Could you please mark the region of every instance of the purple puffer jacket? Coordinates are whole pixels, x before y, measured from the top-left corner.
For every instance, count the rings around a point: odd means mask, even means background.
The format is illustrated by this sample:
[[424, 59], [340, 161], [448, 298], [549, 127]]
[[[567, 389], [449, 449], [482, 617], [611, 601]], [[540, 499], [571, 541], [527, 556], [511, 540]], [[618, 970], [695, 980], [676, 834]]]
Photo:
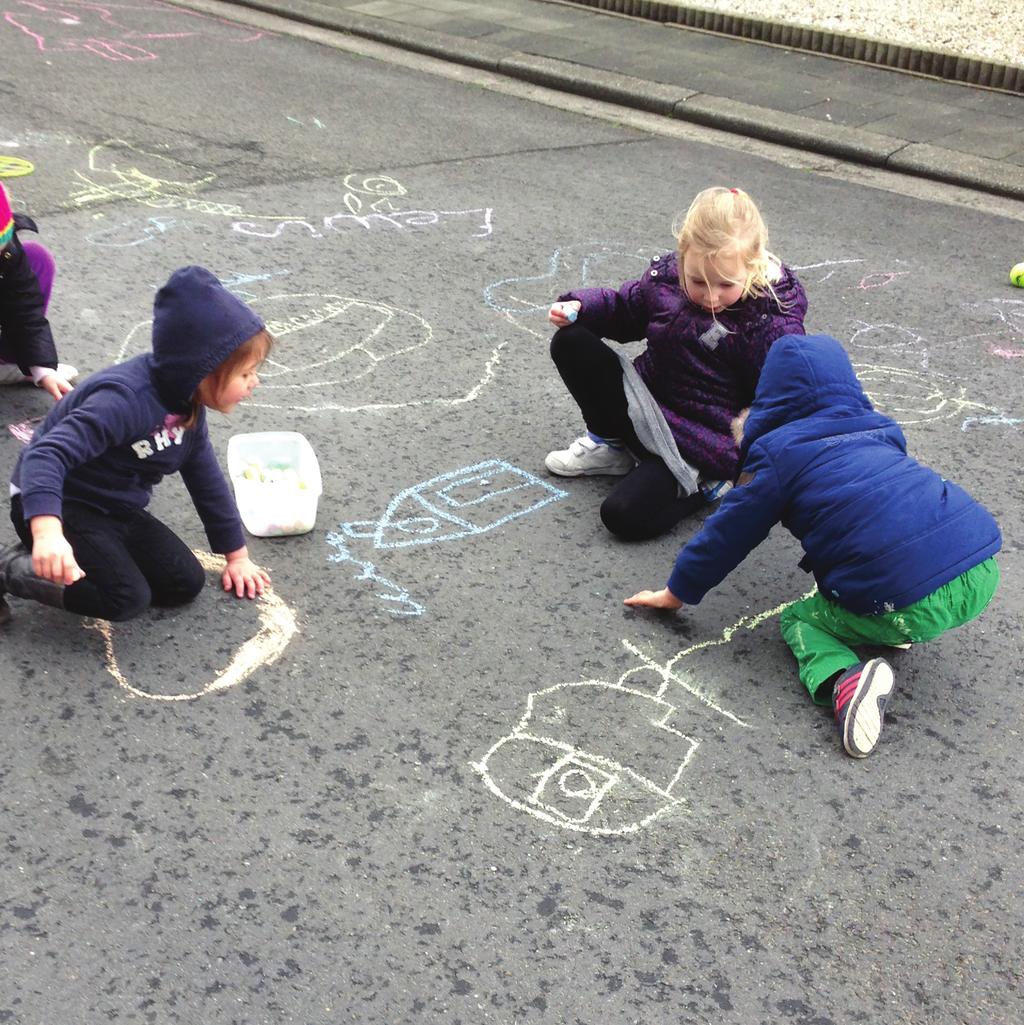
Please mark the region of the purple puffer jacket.
[[731, 421], [751, 402], [770, 344], [785, 334], [803, 334], [807, 302], [803, 287], [792, 272], [783, 265], [780, 279], [772, 285], [779, 302], [769, 294], [748, 298], [714, 316], [689, 300], [680, 287], [676, 253], [656, 257], [641, 279], [625, 283], [617, 290], [606, 288], [579, 289], [559, 296], [559, 301], [577, 300], [582, 304], [577, 323], [606, 338], [624, 343], [647, 338], [647, 349], [633, 361], [636, 369], [660, 407], [683, 458], [710, 479], [733, 479], [738, 469], [739, 454], [731, 432]]

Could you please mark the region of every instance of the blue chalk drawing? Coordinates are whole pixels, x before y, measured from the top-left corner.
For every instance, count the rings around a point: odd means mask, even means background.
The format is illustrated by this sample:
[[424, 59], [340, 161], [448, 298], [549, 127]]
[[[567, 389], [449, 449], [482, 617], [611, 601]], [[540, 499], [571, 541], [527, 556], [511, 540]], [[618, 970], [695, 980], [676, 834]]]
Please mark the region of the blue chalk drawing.
[[502, 314], [526, 314], [548, 309], [555, 295], [571, 287], [590, 287], [596, 284], [607, 285], [639, 276], [647, 266], [652, 251], [647, 249], [629, 250], [616, 244], [590, 242], [557, 249], [548, 258], [546, 271], [540, 274], [510, 277], [492, 283], [485, 288], [483, 294], [485, 302], [489, 307]]
[[454, 540], [485, 533], [567, 496], [566, 492], [503, 460], [493, 459], [440, 475], [402, 491], [393, 498], [379, 520], [341, 523], [338, 531], [328, 533], [326, 542], [336, 549], [328, 561], [350, 562], [362, 569], [357, 580], [374, 580], [391, 593], [377, 592], [378, 599], [395, 604], [386, 609], [393, 615], [422, 615], [426, 609], [402, 587], [378, 573], [374, 563], [354, 557], [347, 538], [371, 540], [374, 548], [387, 550]]
[[494, 459], [435, 477], [405, 490], [394, 497], [379, 521], [356, 521], [342, 524], [340, 529], [351, 538], [372, 538], [376, 548], [393, 549], [452, 540], [486, 532], [566, 496], [566, 492], [505, 461]]
[[350, 562], [361, 568], [362, 572], [354, 578], [358, 580], [373, 580], [393, 593], [377, 592], [377, 597], [384, 602], [395, 602], [398, 606], [386, 608], [388, 612], [397, 616], [419, 616], [425, 612], [425, 607], [416, 601], [399, 585], [380, 575], [373, 563], [355, 558], [343, 537], [334, 531], [327, 534], [327, 542], [337, 549], [336, 553], [328, 556], [328, 561], [340, 563]]
[[219, 278], [221, 284], [227, 289], [233, 292], [241, 298], [251, 301], [256, 301], [260, 296], [244, 288], [243, 286], [259, 282], [268, 281], [275, 277], [290, 275], [289, 269], [258, 274], [245, 274], [237, 271], [229, 276]]
[[961, 425], [961, 431], [966, 432], [970, 426], [977, 424], [982, 425], [994, 425], [1015, 426], [1024, 424], [1024, 419], [1008, 417], [1009, 416], [1001, 415], [986, 416], [984, 417], [979, 416], [969, 417], [965, 418]]

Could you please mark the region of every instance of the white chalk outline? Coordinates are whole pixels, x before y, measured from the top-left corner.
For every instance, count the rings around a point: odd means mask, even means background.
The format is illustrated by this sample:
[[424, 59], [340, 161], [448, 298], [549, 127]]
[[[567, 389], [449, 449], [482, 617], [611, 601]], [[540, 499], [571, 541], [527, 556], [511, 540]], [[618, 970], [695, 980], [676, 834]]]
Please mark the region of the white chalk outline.
[[[167, 702], [191, 701], [238, 685], [260, 667], [272, 665], [281, 655], [298, 629], [294, 611], [269, 588], [256, 601], [260, 623], [260, 628], [256, 634], [241, 645], [229, 662], [211, 681], [196, 692], [179, 694], [156, 694], [138, 689], [128, 681], [118, 663], [115, 650], [114, 625], [106, 620], [88, 618], [83, 620], [83, 627], [98, 632], [103, 639], [105, 652], [105, 667], [118, 685], [133, 696], [154, 701]], [[195, 554], [205, 571], [220, 574], [226, 565], [223, 557], [196, 550]]]
[[[675, 807], [685, 810], [686, 798], [674, 791], [684, 771], [688, 768], [701, 742], [667, 725], [668, 720], [678, 712], [678, 706], [665, 699], [669, 686], [678, 686], [701, 703], [741, 728], [754, 729], [752, 725], [719, 704], [715, 696], [676, 671], [677, 663], [693, 653], [729, 643], [740, 629], [754, 630], [795, 602], [787, 601], [772, 609], [740, 619], [723, 630], [720, 636], [696, 643], [676, 653], [663, 664], [656, 662], [631, 641], [623, 638], [622, 645], [640, 664], [623, 672], [615, 683], [591, 680], [557, 684], [528, 694], [526, 711], [511, 732], [500, 738], [478, 761], [469, 763], [492, 793], [510, 806], [558, 827], [597, 836], [636, 834]], [[601, 687], [649, 700], [664, 713], [650, 721], [652, 726], [666, 731], [689, 743], [689, 749], [667, 786], [660, 786], [627, 766], [576, 748], [565, 742], [530, 728], [535, 699], [561, 690], [576, 687]], [[505, 744], [520, 740], [544, 745], [564, 751], [564, 756], [538, 777], [538, 783], [525, 801], [510, 796], [500, 789], [489, 773], [488, 761]], [[544, 788], [558, 770], [572, 763], [581, 766], [593, 765], [608, 778], [584, 814], [570, 818], [540, 798]], [[617, 828], [588, 826], [602, 799], [620, 779], [619, 773], [665, 803], [640, 820]], [[656, 693], [625, 686], [626, 682], [633, 674], [653, 672], [661, 676], [661, 685]], [[795, 601], [802, 601], [817, 592], [815, 587]]]

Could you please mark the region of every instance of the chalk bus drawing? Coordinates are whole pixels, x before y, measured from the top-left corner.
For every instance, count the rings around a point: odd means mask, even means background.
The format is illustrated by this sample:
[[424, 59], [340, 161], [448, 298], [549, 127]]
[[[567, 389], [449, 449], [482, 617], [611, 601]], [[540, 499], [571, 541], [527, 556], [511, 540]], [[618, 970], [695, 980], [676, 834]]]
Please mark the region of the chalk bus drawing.
[[684, 776], [702, 742], [691, 734], [696, 717], [684, 711], [684, 702], [696, 701], [730, 724], [748, 730], [753, 726], [720, 704], [716, 697], [678, 668], [679, 662], [699, 651], [729, 643], [738, 630], [754, 630], [788, 606], [788, 602], [773, 609], [740, 620], [723, 630], [721, 636], [691, 645], [663, 663], [656, 662], [628, 640], [621, 641], [636, 663], [613, 682], [590, 680], [556, 684], [528, 694], [525, 713], [512, 730], [493, 744], [478, 762], [470, 763], [489, 791], [513, 808], [557, 827], [596, 836], [634, 834], [671, 812], [687, 812]]
[[372, 539], [374, 547], [380, 549], [395, 549], [458, 539], [487, 532], [565, 497], [568, 493], [503, 460], [491, 459], [474, 465], [442, 474], [400, 492], [392, 499], [380, 519], [375, 521], [355, 521], [341, 524], [340, 531], [352, 538]]
[[94, 2], [90, 0], [61, 0], [56, 4], [35, 0], [14, 0], [13, 9], [4, 12], [3, 19], [33, 40], [37, 49], [48, 54], [61, 53], [85, 53], [112, 62], [138, 62], [158, 59], [157, 47], [194, 38], [210, 38], [219, 43], [252, 43], [266, 35], [265, 31], [247, 27], [213, 16], [181, 9], [160, 2], [142, 3]]
[[[118, 685], [133, 696], [159, 702], [190, 701], [237, 686], [261, 667], [273, 664], [281, 655], [298, 629], [294, 612], [272, 589], [268, 589], [256, 602], [260, 625], [258, 631], [238, 648], [226, 665], [215, 673], [213, 678], [195, 690], [186, 693], [160, 694], [144, 690], [131, 683], [119, 664], [116, 652], [116, 624], [100, 619], [83, 619], [83, 627], [97, 632], [102, 636], [105, 652], [105, 667]], [[219, 577], [225, 565], [223, 557], [200, 551], [194, 553], [206, 571]]]
[[342, 522], [337, 531], [327, 534], [327, 543], [337, 550], [328, 559], [339, 563], [350, 562], [362, 568], [357, 580], [374, 580], [386, 589], [376, 594], [381, 601], [396, 603], [386, 608], [393, 615], [422, 615], [425, 610], [405, 589], [379, 574], [373, 563], [358, 559], [352, 552], [351, 540], [369, 540], [376, 550], [389, 550], [456, 540], [489, 532], [517, 518], [536, 511], [566, 496], [566, 492], [503, 460], [491, 459], [437, 476], [402, 491], [393, 498], [379, 520]]

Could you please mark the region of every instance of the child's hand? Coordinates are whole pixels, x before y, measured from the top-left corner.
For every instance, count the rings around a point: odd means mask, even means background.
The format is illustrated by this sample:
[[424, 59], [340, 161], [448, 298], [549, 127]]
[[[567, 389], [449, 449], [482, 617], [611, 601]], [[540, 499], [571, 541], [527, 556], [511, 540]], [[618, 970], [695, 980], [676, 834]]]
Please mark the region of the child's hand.
[[581, 308], [581, 302], [574, 300], [554, 303], [549, 309], [548, 318], [553, 325], [560, 328], [565, 327], [576, 320], [576, 316], [579, 312]]
[[33, 572], [38, 576], [57, 584], [68, 586], [85, 577], [85, 573], [78, 565], [71, 546], [64, 536], [60, 519], [54, 516], [38, 516], [31, 519], [30, 524], [33, 536], [32, 556]]
[[636, 606], [653, 608], [657, 609], [674, 610], [681, 608], [684, 604], [667, 588], [657, 591], [643, 590], [624, 600], [624, 604], [628, 606]]
[[228, 554], [225, 568], [222, 575], [222, 586], [225, 591], [234, 591], [238, 597], [247, 597], [251, 599], [263, 594], [270, 581], [270, 577], [268, 573], [254, 564], [249, 558], [245, 548], [239, 552]]
[[54, 401], [59, 401], [62, 397], [73, 389], [73, 385], [60, 375], [55, 373], [51, 373], [41, 378], [38, 382], [38, 387], [47, 392], [53, 397]]

